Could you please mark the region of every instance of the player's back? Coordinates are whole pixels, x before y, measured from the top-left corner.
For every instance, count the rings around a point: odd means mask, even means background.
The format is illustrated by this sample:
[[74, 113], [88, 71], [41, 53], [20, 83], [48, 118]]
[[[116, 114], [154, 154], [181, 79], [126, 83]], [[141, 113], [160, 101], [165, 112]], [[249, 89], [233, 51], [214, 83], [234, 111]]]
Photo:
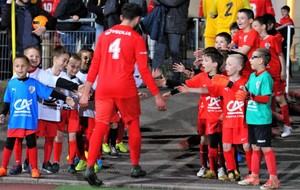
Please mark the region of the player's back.
[[[123, 25], [116, 25], [106, 31], [101, 35], [96, 48], [94, 60], [99, 62], [98, 75], [98, 85], [101, 96], [125, 97], [129, 97], [138, 93], [135, 85], [135, 81], [133, 76], [134, 70], [134, 64], [137, 62], [147, 64], [147, 53], [145, 44], [141, 36], [132, 29], [131, 27]], [[100, 56], [96, 55], [100, 53]]]
[[245, 8], [251, 8], [249, 3], [248, 0], [216, 0], [216, 11], [218, 16], [217, 25], [217, 33], [224, 32], [230, 33], [230, 31], [229, 26], [237, 20], [237, 14], [240, 9]]

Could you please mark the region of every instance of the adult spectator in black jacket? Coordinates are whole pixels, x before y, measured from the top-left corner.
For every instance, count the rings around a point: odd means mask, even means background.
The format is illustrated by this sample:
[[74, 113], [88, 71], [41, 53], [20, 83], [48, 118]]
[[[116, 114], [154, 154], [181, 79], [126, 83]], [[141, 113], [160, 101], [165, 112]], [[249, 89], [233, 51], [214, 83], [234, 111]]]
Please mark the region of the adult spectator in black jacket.
[[[51, 30], [55, 29], [56, 19], [52, 17], [49, 13], [44, 10], [39, 6], [35, 4], [30, 3], [30, 0], [16, 0], [16, 32], [17, 54], [23, 54], [23, 49], [29, 46], [34, 45], [40, 46], [41, 41], [40, 36], [47, 30]], [[7, 0], [2, 10], [2, 26], [6, 28], [9, 36], [9, 44], [11, 49], [11, 8], [12, 0]], [[47, 17], [48, 21], [45, 26], [41, 26], [34, 30], [32, 26], [32, 20], [39, 15], [43, 15]]]
[[[16, 54], [18, 55], [23, 54], [23, 49], [29, 46], [33, 46], [35, 45], [41, 47], [41, 40], [40, 36], [48, 30], [54, 30], [56, 23], [56, 19], [52, 17], [49, 13], [36, 4], [32, 4], [29, 0], [16, 0], [16, 9], [15, 13], [16, 23]], [[12, 43], [11, 41], [12, 37], [11, 26], [12, 22], [11, 21], [11, 5], [13, 0], [7, 0], [5, 5], [2, 8], [2, 27], [6, 28], [8, 37], [9, 52], [11, 53], [11, 47]], [[47, 17], [48, 21], [45, 26], [41, 26], [34, 30], [32, 26], [32, 20], [39, 15], [43, 15]]]
[[[186, 33], [187, 28], [188, 14], [188, 9], [190, 0], [154, 0], [155, 5], [162, 5], [168, 8], [165, 19], [164, 35], [158, 40], [155, 46], [155, 50], [153, 59], [152, 64], [153, 70], [161, 67], [164, 61], [165, 55], [165, 51], [168, 45], [172, 60], [172, 64], [182, 62], [182, 58], [180, 50], [180, 44], [182, 36]], [[179, 80], [179, 73], [174, 73], [174, 80]]]
[[82, 0], [60, 0], [55, 10], [54, 17], [61, 20], [72, 19], [72, 22], [58, 22], [56, 27], [59, 32], [62, 41], [67, 50], [71, 53], [76, 51], [76, 40], [81, 37], [81, 44], [85, 44], [80, 48], [84, 47], [85, 48], [90, 48], [94, 42], [95, 36], [94, 37], [95, 28], [77, 21], [81, 18], [87, 17], [88, 12], [86, 7]]

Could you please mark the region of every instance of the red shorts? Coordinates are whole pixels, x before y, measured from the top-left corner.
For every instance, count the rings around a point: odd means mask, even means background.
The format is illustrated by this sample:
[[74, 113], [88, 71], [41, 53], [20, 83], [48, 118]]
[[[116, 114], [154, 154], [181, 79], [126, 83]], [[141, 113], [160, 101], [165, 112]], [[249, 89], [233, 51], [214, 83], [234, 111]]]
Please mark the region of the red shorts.
[[23, 138], [31, 134], [36, 133], [36, 130], [32, 130], [20, 129], [9, 129], [7, 132], [7, 137], [10, 137]]
[[286, 82], [284, 81], [279, 80], [281, 79], [274, 79], [273, 92], [275, 96], [280, 96], [285, 94], [285, 92]]
[[96, 112], [95, 121], [109, 124], [108, 123], [112, 122], [114, 117], [116, 117], [117, 111], [119, 111], [125, 124], [126, 124], [134, 119], [139, 117], [141, 113], [139, 96], [133, 96], [135, 97], [125, 98], [110, 98], [96, 99], [95, 104], [95, 108]]
[[243, 144], [248, 143], [248, 128], [246, 127], [240, 127], [236, 128], [223, 128], [222, 131], [222, 141], [223, 143], [234, 144]]
[[69, 132], [67, 133], [74, 132], [78, 132], [80, 130], [79, 119], [79, 114], [77, 110], [69, 110], [63, 109], [61, 113], [61, 121], [58, 123], [57, 130], [64, 132]]
[[222, 128], [221, 121], [219, 120], [206, 120], [206, 129], [205, 134], [208, 135], [216, 133], [220, 133], [222, 132]]
[[201, 135], [205, 135], [206, 133], [206, 119], [199, 119], [198, 117], [197, 130], [198, 134]]
[[39, 119], [38, 121], [38, 125], [37, 132], [36, 132], [38, 137], [55, 137], [57, 134], [57, 130], [58, 122], [48, 121], [43, 120]]
[[113, 117], [111, 121], [113, 123], [118, 123], [119, 122], [121, 117], [118, 111]]

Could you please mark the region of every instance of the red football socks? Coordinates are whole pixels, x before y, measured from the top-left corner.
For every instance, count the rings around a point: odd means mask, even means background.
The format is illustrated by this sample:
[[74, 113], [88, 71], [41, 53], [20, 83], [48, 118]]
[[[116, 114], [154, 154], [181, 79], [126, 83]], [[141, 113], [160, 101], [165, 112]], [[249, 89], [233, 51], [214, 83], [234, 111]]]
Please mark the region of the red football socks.
[[140, 154], [141, 148], [141, 140], [140, 125], [139, 120], [138, 118], [133, 120], [128, 124], [129, 136], [129, 140], [130, 156], [132, 164], [133, 165], [139, 165]]

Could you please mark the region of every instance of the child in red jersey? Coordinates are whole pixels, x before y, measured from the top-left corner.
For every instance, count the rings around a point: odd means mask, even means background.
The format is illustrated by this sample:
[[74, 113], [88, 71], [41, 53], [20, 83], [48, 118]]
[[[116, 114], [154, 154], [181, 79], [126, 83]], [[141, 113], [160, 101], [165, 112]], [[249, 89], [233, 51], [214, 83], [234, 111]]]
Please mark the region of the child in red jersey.
[[294, 23], [292, 19], [291, 19], [289, 14], [290, 12], [290, 7], [286, 5], [282, 7], [281, 10], [282, 18], [280, 20], [280, 25], [294, 25]]
[[[294, 22], [293, 21], [290, 17], [289, 12], [290, 14], [290, 7], [286, 5], [281, 8], [282, 19], [281, 17], [280, 22], [280, 24], [281, 26], [277, 28], [280, 33], [282, 36], [283, 37], [282, 48], [284, 54], [285, 60], [290, 59], [290, 55], [287, 54], [287, 48], [288, 46], [291, 47], [293, 43], [293, 37], [295, 33], [295, 28], [293, 27], [288, 27], [290, 24], [290, 26], [294, 26]], [[292, 71], [290, 66], [290, 75], [292, 78]], [[288, 39], [290, 43], [289, 45], [288, 43]], [[290, 30], [287, 29], [290, 28]], [[290, 61], [291, 63], [291, 60]]]
[[[235, 93], [232, 89], [225, 87], [216, 87], [216, 95], [222, 96], [224, 104], [223, 107], [223, 114], [222, 133], [222, 137], [224, 156], [225, 160], [227, 164], [228, 174], [228, 179], [237, 181], [240, 180], [240, 174], [238, 170], [237, 162], [235, 162], [235, 154], [232, 145], [242, 144], [244, 150], [249, 173], [251, 173], [251, 156], [252, 152], [250, 146], [248, 142], [248, 131], [244, 116], [245, 112], [244, 103], [235, 100]], [[241, 86], [245, 85], [248, 79], [241, 75], [242, 70], [247, 61], [247, 57], [243, 54], [239, 54], [236, 52], [231, 52], [226, 61], [226, 65], [225, 69], [229, 79], [234, 82], [237, 86]]]
[[[212, 96], [208, 93], [206, 93], [201, 95], [198, 105], [198, 134], [202, 136], [208, 136], [209, 142], [208, 152], [209, 162], [209, 170], [205, 169], [206, 163], [203, 163], [202, 150], [203, 152], [203, 137], [200, 144], [200, 154], [202, 166], [204, 169], [203, 171], [202, 167], [196, 175], [200, 177], [207, 178], [216, 178], [218, 173], [218, 180], [227, 180], [227, 176], [225, 174], [223, 166], [223, 161], [220, 162], [220, 167], [218, 171], [218, 148], [221, 141], [221, 129], [222, 103], [221, 99], [217, 96]], [[209, 88], [213, 88], [212, 86], [211, 79], [214, 75], [219, 73], [219, 69], [223, 62], [223, 57], [216, 48], [212, 47], [206, 48], [203, 52], [203, 63], [202, 61], [203, 72], [196, 75], [190, 79], [186, 80], [185, 83], [188, 87], [195, 88], [199, 88], [204, 87]], [[170, 94], [174, 94], [180, 92], [176, 89], [164, 95], [164, 97], [168, 97]]]
[[[248, 129], [244, 118], [245, 112], [244, 103], [235, 100], [235, 94], [236, 92], [226, 86], [217, 86], [214, 88], [189, 88], [185, 86], [178, 87], [181, 92], [197, 92], [202, 94], [208, 92], [214, 96], [223, 96], [223, 110], [222, 133], [222, 138], [224, 155], [227, 166], [228, 172], [228, 179], [237, 181], [240, 180], [240, 174], [237, 166], [235, 160], [235, 151], [232, 145], [242, 144], [245, 151], [248, 168], [250, 173], [251, 167], [251, 151], [250, 146], [248, 142]], [[245, 85], [248, 79], [240, 75], [244, 65], [248, 58], [244, 55], [236, 52], [231, 52], [226, 61], [226, 71], [229, 79], [237, 86], [241, 86]]]
[[[246, 55], [248, 55], [247, 56], [249, 60], [251, 56], [253, 51], [258, 48], [259, 42], [259, 36], [257, 32], [253, 29], [251, 27], [251, 22], [252, 24], [254, 18], [254, 14], [252, 10], [248, 9], [240, 9], [238, 12], [238, 16], [237, 23], [240, 29], [233, 37], [232, 40], [230, 47], [234, 47], [236, 44], [238, 47], [237, 51]], [[243, 70], [242, 75], [248, 77], [252, 72], [251, 65], [250, 67], [250, 62], [248, 61], [245, 66]]]
[[292, 129], [289, 115], [289, 111], [287, 103], [285, 96], [285, 90], [286, 70], [285, 59], [281, 47], [282, 38], [278, 38], [278, 36], [267, 35], [267, 20], [263, 17], [258, 17], [253, 21], [252, 27], [260, 34], [261, 38], [260, 44], [260, 48], [265, 48], [269, 50], [271, 54], [271, 60], [266, 67], [267, 71], [271, 74], [274, 82], [273, 90], [276, 101], [279, 103], [281, 110], [283, 118], [284, 125], [283, 132], [281, 135], [282, 137], [286, 137], [290, 135], [292, 131]]

